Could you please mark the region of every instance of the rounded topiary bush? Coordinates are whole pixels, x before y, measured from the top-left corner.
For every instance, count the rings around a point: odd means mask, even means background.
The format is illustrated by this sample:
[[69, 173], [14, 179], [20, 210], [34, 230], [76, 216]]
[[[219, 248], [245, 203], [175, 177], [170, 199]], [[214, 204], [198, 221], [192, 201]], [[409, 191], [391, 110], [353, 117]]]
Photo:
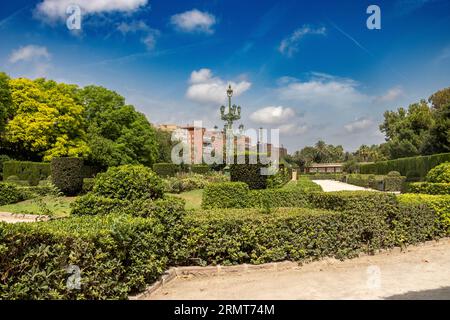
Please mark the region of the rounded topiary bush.
[[388, 176], [392, 176], [399, 177], [401, 176], [400, 172], [396, 171], [390, 171], [388, 174]]
[[55, 186], [62, 192], [66, 195], [76, 195], [82, 190], [83, 182], [82, 172], [83, 162], [83, 158], [66, 158], [53, 158], [51, 162], [51, 171], [52, 181]]
[[426, 177], [427, 181], [437, 183], [450, 183], [450, 162], [445, 162], [435, 167], [429, 171]]
[[93, 188], [94, 193], [105, 197], [125, 200], [152, 199], [157, 199], [162, 197], [164, 193], [163, 181], [150, 169], [141, 165], [124, 165], [116, 167], [110, 167], [106, 172], [98, 174], [95, 180]]

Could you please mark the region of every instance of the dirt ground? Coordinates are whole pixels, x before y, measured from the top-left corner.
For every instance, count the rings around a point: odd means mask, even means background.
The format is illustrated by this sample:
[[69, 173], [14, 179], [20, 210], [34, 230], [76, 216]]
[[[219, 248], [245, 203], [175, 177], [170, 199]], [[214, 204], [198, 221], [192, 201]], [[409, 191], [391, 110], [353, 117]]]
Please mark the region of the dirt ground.
[[46, 217], [37, 215], [21, 214], [16, 214], [5, 212], [0, 212], [0, 222], [3, 221], [8, 223], [29, 222], [33, 222], [45, 220], [47, 219]]
[[362, 256], [358, 258], [341, 261], [333, 259], [327, 259], [280, 271], [261, 270], [214, 276], [187, 276], [176, 278], [151, 294], [147, 299], [302, 299], [450, 299], [450, 239], [446, 238], [437, 242], [429, 242], [421, 245], [409, 247], [403, 251], [396, 249], [380, 253], [373, 256]]

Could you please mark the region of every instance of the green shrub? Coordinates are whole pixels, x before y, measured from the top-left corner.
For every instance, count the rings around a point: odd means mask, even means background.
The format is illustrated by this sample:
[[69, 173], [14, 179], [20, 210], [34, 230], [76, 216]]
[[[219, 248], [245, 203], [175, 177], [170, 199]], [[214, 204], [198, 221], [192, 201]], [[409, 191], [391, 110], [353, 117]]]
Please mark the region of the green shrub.
[[[93, 217], [74, 217], [54, 220], [49, 222], [12, 224], [0, 223], [0, 280], [0, 299], [126, 299], [130, 293], [142, 290], [160, 276], [167, 267], [167, 251], [173, 244], [165, 238], [166, 229], [156, 220], [139, 218], [122, 215], [110, 215]], [[66, 271], [69, 266], [76, 266], [81, 270], [81, 289], [69, 289], [66, 284], [70, 274]]]
[[308, 199], [306, 192], [299, 189], [266, 189], [264, 190], [250, 190], [248, 196], [248, 200], [246, 206], [250, 208], [269, 208], [292, 207], [308, 207], [309, 204]]
[[55, 186], [62, 192], [66, 195], [75, 195], [79, 193], [82, 189], [83, 181], [82, 175], [83, 159], [81, 158], [53, 158], [51, 162], [52, 181]]
[[441, 223], [443, 224], [446, 229], [450, 232], [450, 195], [435, 195], [413, 194], [403, 194], [398, 196], [399, 202], [403, 204], [426, 205], [433, 209], [440, 218]]
[[373, 252], [379, 249], [433, 239], [443, 234], [433, 212], [427, 208], [410, 205], [399, 205], [391, 212], [354, 210], [339, 212], [298, 208], [285, 208], [277, 210], [275, 214], [266, 214], [257, 209], [220, 209], [192, 212], [188, 214], [183, 225], [178, 230], [181, 240], [175, 243], [174, 260], [179, 264], [222, 264], [226, 265], [248, 263], [256, 264], [287, 260], [297, 261], [317, 259], [328, 256], [340, 259], [354, 257], [362, 252]]
[[291, 177], [288, 170], [283, 168], [280, 168], [278, 172], [274, 175], [270, 175], [267, 179], [267, 188], [280, 188], [286, 185], [291, 179]]
[[295, 190], [307, 192], [318, 191], [323, 191], [320, 185], [317, 184], [312, 181], [309, 177], [301, 176], [299, 176], [297, 181], [290, 181], [284, 188], [284, 189], [291, 190]]
[[163, 197], [163, 189], [164, 187], [161, 179], [150, 169], [141, 165], [125, 165], [117, 167], [110, 167], [106, 172], [98, 174], [94, 181], [93, 192], [98, 195], [110, 198], [125, 200], [152, 199], [157, 199]]
[[393, 171], [388, 174], [388, 175], [384, 177], [384, 191], [400, 191], [404, 188], [404, 184], [406, 180], [406, 177], [401, 176], [399, 172]]
[[28, 181], [31, 179], [34, 181], [45, 180], [51, 173], [50, 163], [33, 162], [23, 161], [7, 161], [3, 163], [3, 179], [6, 180], [10, 176], [17, 176], [21, 180]]
[[438, 183], [450, 183], [450, 162], [445, 162], [435, 167], [429, 171], [426, 177], [427, 182]]
[[434, 195], [443, 195], [450, 194], [450, 183], [439, 183], [421, 182], [418, 182], [414, 183], [410, 183], [409, 186], [408, 191], [411, 193], [429, 194]]
[[3, 179], [3, 164], [4, 162], [11, 161], [11, 158], [9, 156], [5, 155], [0, 155], [0, 181], [4, 180]]
[[411, 170], [406, 173], [406, 181], [411, 182], [415, 182], [420, 181], [421, 177], [419, 172], [414, 170]]
[[208, 185], [204, 190], [202, 198], [202, 208], [208, 209], [215, 208], [244, 208], [248, 206], [248, 200], [249, 188], [247, 184], [242, 182], [226, 182], [213, 184]]
[[7, 183], [0, 183], [0, 205], [5, 205], [19, 202], [20, 201], [24, 200], [25, 196], [24, 195], [19, 189], [19, 188], [14, 185]]
[[210, 167], [207, 165], [195, 164], [191, 166], [191, 172], [197, 174], [206, 174], [210, 171]]
[[442, 154], [438, 154], [427, 156], [421, 156], [397, 159], [396, 160], [382, 161], [370, 164], [361, 164], [360, 169], [361, 174], [370, 174], [385, 175], [391, 171], [398, 171], [404, 177], [409, 171], [413, 171], [419, 173], [418, 177], [419, 176], [422, 180], [430, 170], [441, 163], [450, 161], [450, 153], [444, 153]]
[[363, 191], [340, 191], [336, 192], [314, 192], [308, 194], [308, 203], [314, 208], [339, 211], [353, 210], [357, 212], [382, 212], [383, 214], [392, 212], [397, 206], [397, 200], [395, 194], [377, 192]]
[[156, 174], [161, 177], [171, 177], [175, 176], [179, 171], [180, 173], [180, 166], [176, 164], [170, 163], [156, 163], [153, 165], [153, 169]]
[[94, 178], [83, 178], [82, 194], [83, 193], [85, 194], [92, 191], [93, 189], [94, 184], [95, 180]]
[[232, 182], [244, 182], [248, 185], [250, 189], [265, 189], [267, 186], [267, 181], [268, 175], [261, 175], [261, 169], [266, 167], [266, 165], [258, 164], [234, 164], [230, 166], [230, 178]]

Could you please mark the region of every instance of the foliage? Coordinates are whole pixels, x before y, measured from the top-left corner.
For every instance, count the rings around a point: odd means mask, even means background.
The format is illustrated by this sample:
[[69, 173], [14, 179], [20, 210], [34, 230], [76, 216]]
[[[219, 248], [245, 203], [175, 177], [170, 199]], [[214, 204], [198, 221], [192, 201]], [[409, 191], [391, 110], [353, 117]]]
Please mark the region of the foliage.
[[150, 169], [141, 165], [124, 165], [122, 166], [109, 168], [105, 173], [98, 174], [95, 180], [93, 191], [97, 195], [116, 199], [127, 200], [150, 199], [157, 199], [163, 197], [163, 184], [161, 179]]
[[3, 164], [8, 161], [11, 161], [11, 158], [9, 156], [5, 155], [0, 155], [0, 181], [3, 180], [7, 180], [5, 179], [7, 178], [3, 179]]
[[450, 162], [445, 162], [435, 167], [429, 171], [426, 177], [427, 182], [440, 183], [450, 183]]
[[213, 208], [243, 208], [247, 207], [248, 203], [248, 199], [249, 187], [246, 183], [242, 182], [226, 182], [222, 183], [216, 183], [208, 185], [204, 190], [203, 194], [202, 203], [202, 208], [208, 209]]
[[261, 164], [251, 164], [245, 163], [247, 164], [234, 164], [230, 165], [230, 178], [232, 182], [244, 182], [248, 185], [250, 189], [265, 189], [267, 186], [267, 180], [268, 176], [261, 174], [261, 170], [268, 166]]
[[180, 166], [176, 164], [170, 163], [154, 163], [153, 168], [154, 172], [158, 174], [158, 176], [163, 177], [174, 177], [179, 171], [180, 173]]
[[393, 160], [379, 162], [371, 164], [361, 164], [360, 171], [364, 174], [374, 174], [381, 175], [386, 174], [391, 171], [398, 171], [401, 175], [405, 176], [408, 172], [413, 171], [419, 173], [421, 178], [424, 178], [429, 171], [434, 167], [444, 162], [450, 161], [450, 153], [443, 154], [437, 154], [429, 156], [424, 156], [405, 158]]
[[60, 191], [66, 195], [75, 195], [79, 193], [82, 189], [83, 183], [82, 171], [83, 163], [83, 159], [79, 158], [53, 158], [51, 162], [52, 182]]
[[267, 188], [280, 188], [286, 185], [291, 179], [291, 177], [288, 170], [283, 167], [280, 167], [277, 173], [269, 176], [267, 179]]
[[292, 156], [288, 156], [286, 160], [290, 163], [295, 164], [302, 170], [307, 166], [313, 163], [321, 163], [340, 162], [344, 160], [344, 151], [342, 145], [335, 146], [330, 144], [326, 144], [324, 141], [320, 140], [313, 146], [307, 146], [300, 150], [295, 152]]
[[7, 183], [0, 183], [0, 205], [4, 205], [9, 204], [16, 203], [20, 201], [24, 200], [24, 196], [23, 192], [21, 192], [19, 188], [11, 184]]
[[428, 194], [433, 195], [445, 195], [450, 194], [450, 183], [439, 183], [421, 182], [418, 182], [414, 183], [410, 183], [409, 186], [408, 191], [412, 193]]
[[93, 178], [83, 178], [82, 193], [86, 194], [87, 193], [92, 191], [94, 186], [95, 179]]
[[10, 118], [6, 125], [4, 138], [6, 143], [10, 145], [17, 153], [34, 157], [38, 156], [49, 162], [53, 157], [70, 156], [86, 156], [89, 152], [89, 147], [87, 146], [84, 128], [83, 108], [73, 96], [73, 86], [39, 79], [33, 81], [23, 78], [9, 80], [9, 84], [12, 98], [12, 110]]
[[[144, 289], [147, 284], [156, 280], [167, 267], [167, 253], [172, 243], [166, 237], [164, 226], [154, 219], [145, 219], [122, 215], [110, 215], [93, 217], [75, 217], [31, 224], [0, 224], [1, 257], [0, 262], [0, 299], [126, 299], [130, 293]], [[80, 289], [71, 289], [66, 285], [71, 273], [66, 269], [70, 266], [76, 266], [80, 269], [81, 281]]]
[[449, 233], [450, 231], [450, 195], [435, 195], [413, 194], [403, 194], [398, 196], [399, 202], [405, 204], [426, 205], [433, 209], [440, 218], [440, 220]]
[[295, 208], [278, 209], [274, 214], [261, 212], [257, 209], [220, 209], [192, 212], [186, 217], [184, 225], [180, 227], [181, 240], [176, 242], [174, 255], [178, 264], [190, 264], [194, 261], [201, 265], [212, 264], [221, 264], [226, 265], [248, 263], [256, 264], [288, 260], [298, 261], [314, 259], [330, 256], [340, 259], [354, 257], [363, 252], [373, 252], [379, 249], [437, 238], [443, 234], [440, 224], [436, 222], [436, 215], [426, 207], [411, 205], [395, 206], [390, 212], [369, 210], [357, 211], [330, 211]]
[[50, 176], [51, 172], [50, 164], [48, 163], [35, 162], [21, 161], [7, 161], [3, 163], [3, 172], [4, 180], [8, 180], [8, 177], [13, 176], [18, 177], [18, 180], [27, 180], [33, 179], [38, 180], [43, 180]]
[[206, 174], [210, 171], [210, 167], [207, 165], [197, 164], [195, 164], [191, 166], [191, 172], [197, 174]]
[[171, 155], [172, 149], [176, 144], [179, 141], [172, 141], [172, 134], [169, 132], [160, 129], [156, 129], [155, 134], [156, 140], [158, 144], [158, 156], [156, 160], [157, 163], [167, 163], [171, 162]]
[[349, 173], [354, 173], [358, 172], [359, 168], [359, 165], [357, 161], [353, 159], [351, 160], [349, 160], [344, 163], [342, 168], [344, 172]]

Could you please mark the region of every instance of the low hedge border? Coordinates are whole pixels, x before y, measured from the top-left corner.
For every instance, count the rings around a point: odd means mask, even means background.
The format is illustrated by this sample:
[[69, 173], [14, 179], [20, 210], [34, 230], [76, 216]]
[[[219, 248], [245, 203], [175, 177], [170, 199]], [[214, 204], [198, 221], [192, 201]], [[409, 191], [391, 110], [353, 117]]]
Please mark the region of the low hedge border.
[[5, 205], [9, 204], [16, 203], [25, 199], [26, 197], [25, 193], [20, 191], [19, 187], [18, 187], [12, 184], [6, 183], [0, 183], [0, 205]]
[[417, 182], [413, 183], [408, 184], [408, 191], [412, 193], [428, 194], [433, 195], [446, 195], [450, 194], [450, 183], [441, 183], [421, 182]]

